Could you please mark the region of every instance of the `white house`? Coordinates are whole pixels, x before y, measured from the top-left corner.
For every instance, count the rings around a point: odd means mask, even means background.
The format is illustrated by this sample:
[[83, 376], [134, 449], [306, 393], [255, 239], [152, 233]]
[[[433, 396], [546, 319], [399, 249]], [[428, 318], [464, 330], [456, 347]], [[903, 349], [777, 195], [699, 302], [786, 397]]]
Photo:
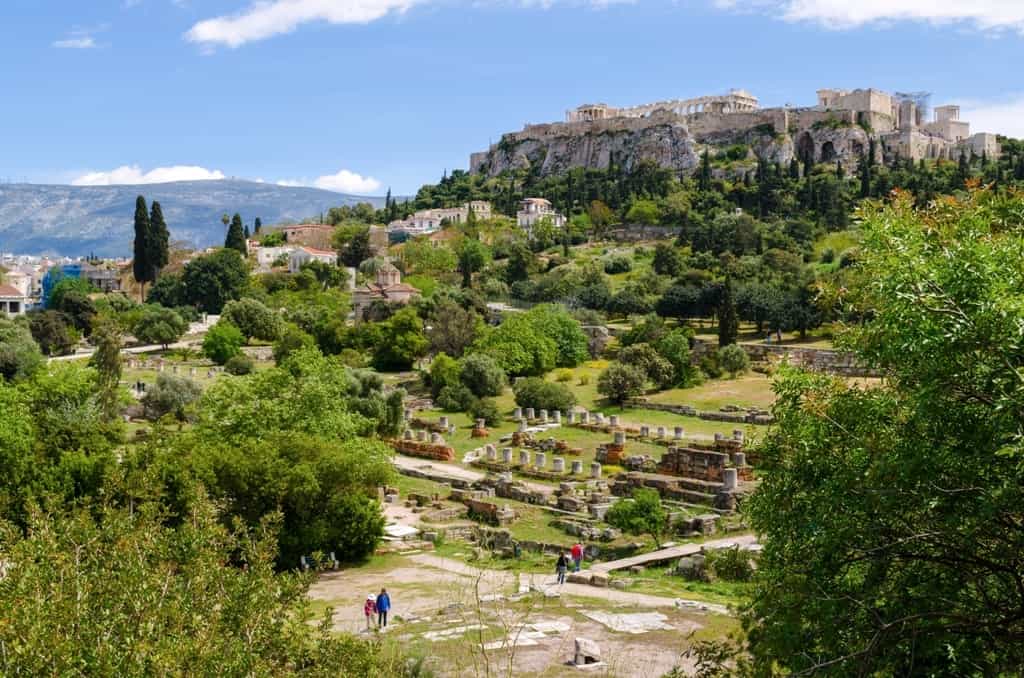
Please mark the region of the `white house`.
[[535, 224], [543, 219], [549, 219], [556, 229], [562, 229], [565, 224], [565, 217], [554, 209], [549, 200], [542, 198], [527, 198], [521, 202], [520, 209], [517, 213], [517, 225], [529, 233]]
[[13, 286], [5, 284], [0, 284], [0, 314], [11, 316], [20, 315], [25, 313], [31, 300], [29, 296]]
[[310, 247], [300, 247], [291, 252], [289, 256], [289, 271], [296, 274], [304, 264], [314, 261], [319, 261], [333, 266], [337, 265], [337, 261], [338, 257], [337, 253], [331, 250], [323, 250]]
[[300, 248], [295, 245], [282, 245], [284, 246], [268, 247], [257, 246], [254, 250], [256, 256], [257, 268], [260, 270], [266, 271], [272, 268], [275, 262], [282, 258], [289, 259], [292, 253]]

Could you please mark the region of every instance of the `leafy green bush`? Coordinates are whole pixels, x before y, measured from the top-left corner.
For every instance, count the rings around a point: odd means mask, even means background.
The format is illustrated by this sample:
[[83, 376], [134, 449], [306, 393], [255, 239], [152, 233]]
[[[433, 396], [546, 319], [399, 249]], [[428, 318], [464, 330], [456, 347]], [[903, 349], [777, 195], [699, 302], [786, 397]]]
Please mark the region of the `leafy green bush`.
[[634, 366], [620, 363], [613, 363], [599, 375], [597, 388], [598, 392], [608, 398], [611, 402], [621, 404], [642, 394], [647, 377], [641, 370]]
[[262, 303], [253, 298], [244, 298], [237, 300], [230, 301], [223, 307], [222, 318], [237, 327], [247, 339], [257, 339], [265, 341], [275, 341], [280, 335], [282, 324], [280, 316]]
[[202, 391], [198, 384], [188, 378], [162, 373], [158, 375], [156, 383], [148, 388], [141, 401], [147, 418], [152, 420], [156, 420], [169, 414], [179, 421], [186, 421], [190, 416], [190, 408], [200, 398]]
[[225, 371], [230, 374], [237, 376], [241, 376], [249, 374], [253, 371], [255, 365], [253, 359], [242, 351], [228, 360], [225, 364]]
[[576, 405], [576, 398], [570, 389], [563, 385], [550, 382], [540, 378], [526, 378], [518, 381], [513, 387], [515, 401], [518, 406], [526, 408], [543, 409], [550, 411], [567, 411]]
[[715, 577], [726, 581], [739, 582], [750, 581], [753, 576], [753, 570], [749, 552], [742, 550], [738, 547], [718, 549], [707, 552], [705, 563], [707, 567]]
[[473, 419], [484, 419], [487, 426], [497, 426], [501, 424], [502, 420], [502, 414], [495, 401], [490, 398], [480, 398], [474, 400], [468, 409], [468, 412]]
[[750, 364], [749, 357], [744, 349], [735, 343], [717, 350], [718, 365], [725, 371], [734, 377], [749, 370]]
[[228, 322], [221, 320], [207, 332], [202, 344], [204, 354], [211, 360], [217, 364], [222, 365], [239, 353], [245, 342], [245, 338], [239, 329]]
[[311, 348], [315, 346], [315, 341], [312, 336], [305, 332], [296, 325], [288, 323], [284, 327], [278, 339], [273, 346], [273, 356], [276, 364], [281, 365], [293, 354], [299, 350]]
[[443, 387], [434, 402], [435, 406], [447, 412], [459, 412], [468, 410], [476, 399], [472, 392], [462, 384], [454, 384]]
[[632, 270], [632, 262], [629, 257], [622, 255], [617, 255], [604, 260], [604, 269], [605, 273], [611, 275], [629, 272]]
[[501, 395], [507, 383], [506, 374], [495, 359], [489, 355], [480, 353], [473, 353], [464, 357], [461, 361], [461, 383], [465, 386], [475, 395], [480, 397]]

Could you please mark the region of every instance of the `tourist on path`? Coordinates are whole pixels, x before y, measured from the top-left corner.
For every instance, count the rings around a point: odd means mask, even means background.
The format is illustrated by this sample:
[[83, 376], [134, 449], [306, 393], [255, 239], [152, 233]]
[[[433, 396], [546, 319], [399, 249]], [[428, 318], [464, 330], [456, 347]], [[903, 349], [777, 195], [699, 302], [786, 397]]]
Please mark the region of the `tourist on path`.
[[367, 598], [364, 604], [364, 613], [366, 621], [366, 627], [369, 632], [372, 628], [371, 624], [373, 617], [377, 610], [376, 603], [376, 597], [372, 594], [368, 594]]
[[560, 585], [565, 583], [565, 579], [568, 566], [568, 560], [565, 553], [560, 553], [556, 565], [557, 581]]
[[386, 589], [382, 588], [376, 599], [376, 608], [378, 616], [378, 626], [386, 629], [388, 612], [391, 607], [391, 601]]
[[580, 572], [582, 562], [584, 553], [582, 545], [578, 542], [571, 547], [571, 555], [574, 565], [574, 572]]

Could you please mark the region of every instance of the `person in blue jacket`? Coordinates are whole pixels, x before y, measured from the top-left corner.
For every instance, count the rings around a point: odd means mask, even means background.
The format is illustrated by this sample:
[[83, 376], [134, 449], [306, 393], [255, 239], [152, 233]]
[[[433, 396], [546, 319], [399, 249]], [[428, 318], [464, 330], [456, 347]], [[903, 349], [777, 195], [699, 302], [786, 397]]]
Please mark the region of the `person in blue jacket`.
[[378, 626], [381, 628], [387, 628], [387, 618], [391, 605], [391, 601], [386, 589], [382, 588], [376, 599], [376, 607], [378, 615]]

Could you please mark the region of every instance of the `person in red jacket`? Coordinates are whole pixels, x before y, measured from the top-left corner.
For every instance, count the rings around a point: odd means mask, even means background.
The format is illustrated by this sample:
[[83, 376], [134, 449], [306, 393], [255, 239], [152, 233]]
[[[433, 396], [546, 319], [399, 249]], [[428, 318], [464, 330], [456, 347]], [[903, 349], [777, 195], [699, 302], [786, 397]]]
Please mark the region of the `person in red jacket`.
[[366, 625], [367, 631], [373, 630], [371, 624], [374, 616], [377, 610], [376, 605], [376, 598], [373, 594], [369, 594], [364, 604], [364, 615], [366, 619]]
[[571, 556], [574, 563], [574, 571], [579, 572], [581, 568], [581, 564], [583, 559], [583, 548], [581, 544], [577, 542], [571, 547]]

